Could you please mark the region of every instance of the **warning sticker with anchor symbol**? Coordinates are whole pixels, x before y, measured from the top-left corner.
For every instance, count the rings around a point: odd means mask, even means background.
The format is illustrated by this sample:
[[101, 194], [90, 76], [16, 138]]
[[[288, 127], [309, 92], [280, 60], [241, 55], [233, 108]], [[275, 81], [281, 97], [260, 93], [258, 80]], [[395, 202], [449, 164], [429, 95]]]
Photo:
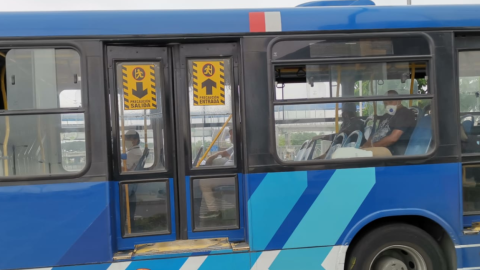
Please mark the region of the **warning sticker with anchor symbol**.
[[124, 99], [124, 110], [134, 110], [155, 109], [157, 108], [156, 89], [157, 82], [156, 81], [156, 69], [154, 64], [121, 64]]
[[198, 106], [221, 105], [225, 105], [225, 88], [224, 61], [193, 61], [193, 86], [194, 90], [193, 95], [193, 105]]

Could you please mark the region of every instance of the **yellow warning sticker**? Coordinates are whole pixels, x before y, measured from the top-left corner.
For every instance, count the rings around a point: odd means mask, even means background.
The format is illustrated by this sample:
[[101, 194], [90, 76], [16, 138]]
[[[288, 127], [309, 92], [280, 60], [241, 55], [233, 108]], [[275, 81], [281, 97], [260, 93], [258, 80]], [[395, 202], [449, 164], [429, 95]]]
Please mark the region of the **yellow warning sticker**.
[[193, 61], [193, 86], [194, 90], [193, 95], [193, 105], [196, 106], [225, 105], [225, 94], [224, 61]]
[[155, 67], [154, 65], [130, 64], [123, 64], [122, 67], [123, 89], [124, 95], [124, 110], [134, 110], [155, 109], [157, 108], [156, 93], [156, 80]]

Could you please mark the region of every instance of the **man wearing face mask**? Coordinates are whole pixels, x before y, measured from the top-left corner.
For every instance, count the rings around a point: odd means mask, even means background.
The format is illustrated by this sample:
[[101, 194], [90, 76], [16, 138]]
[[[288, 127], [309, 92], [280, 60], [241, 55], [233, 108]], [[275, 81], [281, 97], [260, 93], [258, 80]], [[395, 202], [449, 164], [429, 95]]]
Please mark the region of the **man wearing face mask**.
[[[384, 102], [386, 113], [380, 117], [378, 127], [375, 133], [361, 148], [372, 147], [385, 147], [389, 149], [392, 155], [402, 155], [404, 154], [416, 123], [414, 113], [410, 110], [402, 105], [400, 100], [390, 100]], [[388, 90], [387, 95], [392, 96], [399, 94], [394, 90]]]
[[127, 149], [126, 157], [127, 163], [127, 171], [131, 171], [135, 170], [136, 167], [141, 157], [142, 157], [143, 153], [139, 146], [140, 140], [139, 134], [134, 130], [130, 130], [125, 133], [125, 145]]

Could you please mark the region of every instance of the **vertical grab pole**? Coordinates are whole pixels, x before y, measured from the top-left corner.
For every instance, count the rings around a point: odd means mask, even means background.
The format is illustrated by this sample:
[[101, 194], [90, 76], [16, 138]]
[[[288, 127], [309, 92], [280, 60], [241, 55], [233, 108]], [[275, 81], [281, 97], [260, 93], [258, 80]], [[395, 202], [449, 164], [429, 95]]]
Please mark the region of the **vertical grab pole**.
[[[339, 104], [337, 103], [336, 102], [335, 113], [335, 127], [336, 133], [339, 133], [339, 116], [338, 112], [339, 108]], [[339, 94], [341, 77], [341, 68], [342, 67], [338, 66], [337, 71], [337, 83], [336, 96], [338, 99]]]
[[[6, 131], [4, 140], [3, 145], [3, 152], [4, 176], [9, 176], [9, 170], [8, 157], [8, 142], [10, 133], [10, 129], [9, 116], [6, 116], [6, 121], [5, 123], [6, 127]], [[1, 89], [4, 107], [4, 110], [8, 110], [8, 105], [6, 91], [5, 75], [6, 71], [6, 62], [2, 69], [0, 76], [1, 76]], [[0, 52], [0, 56], [6, 58], [5, 54]]]
[[145, 148], [148, 149], [147, 133], [147, 110], [145, 110], [144, 115], [144, 130], [145, 144]]
[[[415, 76], [415, 69], [416, 67], [414, 62], [412, 66], [411, 78], [410, 91], [410, 95], [414, 94], [413, 93], [413, 89]], [[410, 98], [409, 103], [409, 107], [413, 106], [412, 105], [412, 101]]]
[[[122, 147], [122, 153], [126, 154], [125, 135], [124, 113], [124, 107], [123, 94], [120, 100], [121, 106], [119, 106], [120, 108], [121, 125]], [[130, 208], [128, 184], [125, 184], [125, 194], [126, 212], [126, 216], [127, 230], [128, 234], [131, 234], [131, 227], [130, 212]], [[123, 166], [122, 167], [122, 171], [125, 172], [127, 171], [127, 160], [123, 158], [122, 162]], [[124, 85], [124, 91], [128, 91], [128, 86]]]

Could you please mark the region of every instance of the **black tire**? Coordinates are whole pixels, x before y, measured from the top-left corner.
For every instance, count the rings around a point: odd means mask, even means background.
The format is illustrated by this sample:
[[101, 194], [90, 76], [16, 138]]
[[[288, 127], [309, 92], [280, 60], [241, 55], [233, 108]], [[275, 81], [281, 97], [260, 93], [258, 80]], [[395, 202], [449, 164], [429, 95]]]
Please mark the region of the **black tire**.
[[370, 266], [377, 255], [386, 248], [393, 245], [401, 245], [410, 247], [416, 250], [424, 259], [428, 270], [446, 270], [447, 268], [443, 253], [436, 241], [428, 234], [420, 228], [407, 224], [395, 224], [385, 225], [374, 230], [368, 233], [364, 236], [354, 245], [352, 250], [349, 254], [345, 266], [345, 270], [371, 270]]

